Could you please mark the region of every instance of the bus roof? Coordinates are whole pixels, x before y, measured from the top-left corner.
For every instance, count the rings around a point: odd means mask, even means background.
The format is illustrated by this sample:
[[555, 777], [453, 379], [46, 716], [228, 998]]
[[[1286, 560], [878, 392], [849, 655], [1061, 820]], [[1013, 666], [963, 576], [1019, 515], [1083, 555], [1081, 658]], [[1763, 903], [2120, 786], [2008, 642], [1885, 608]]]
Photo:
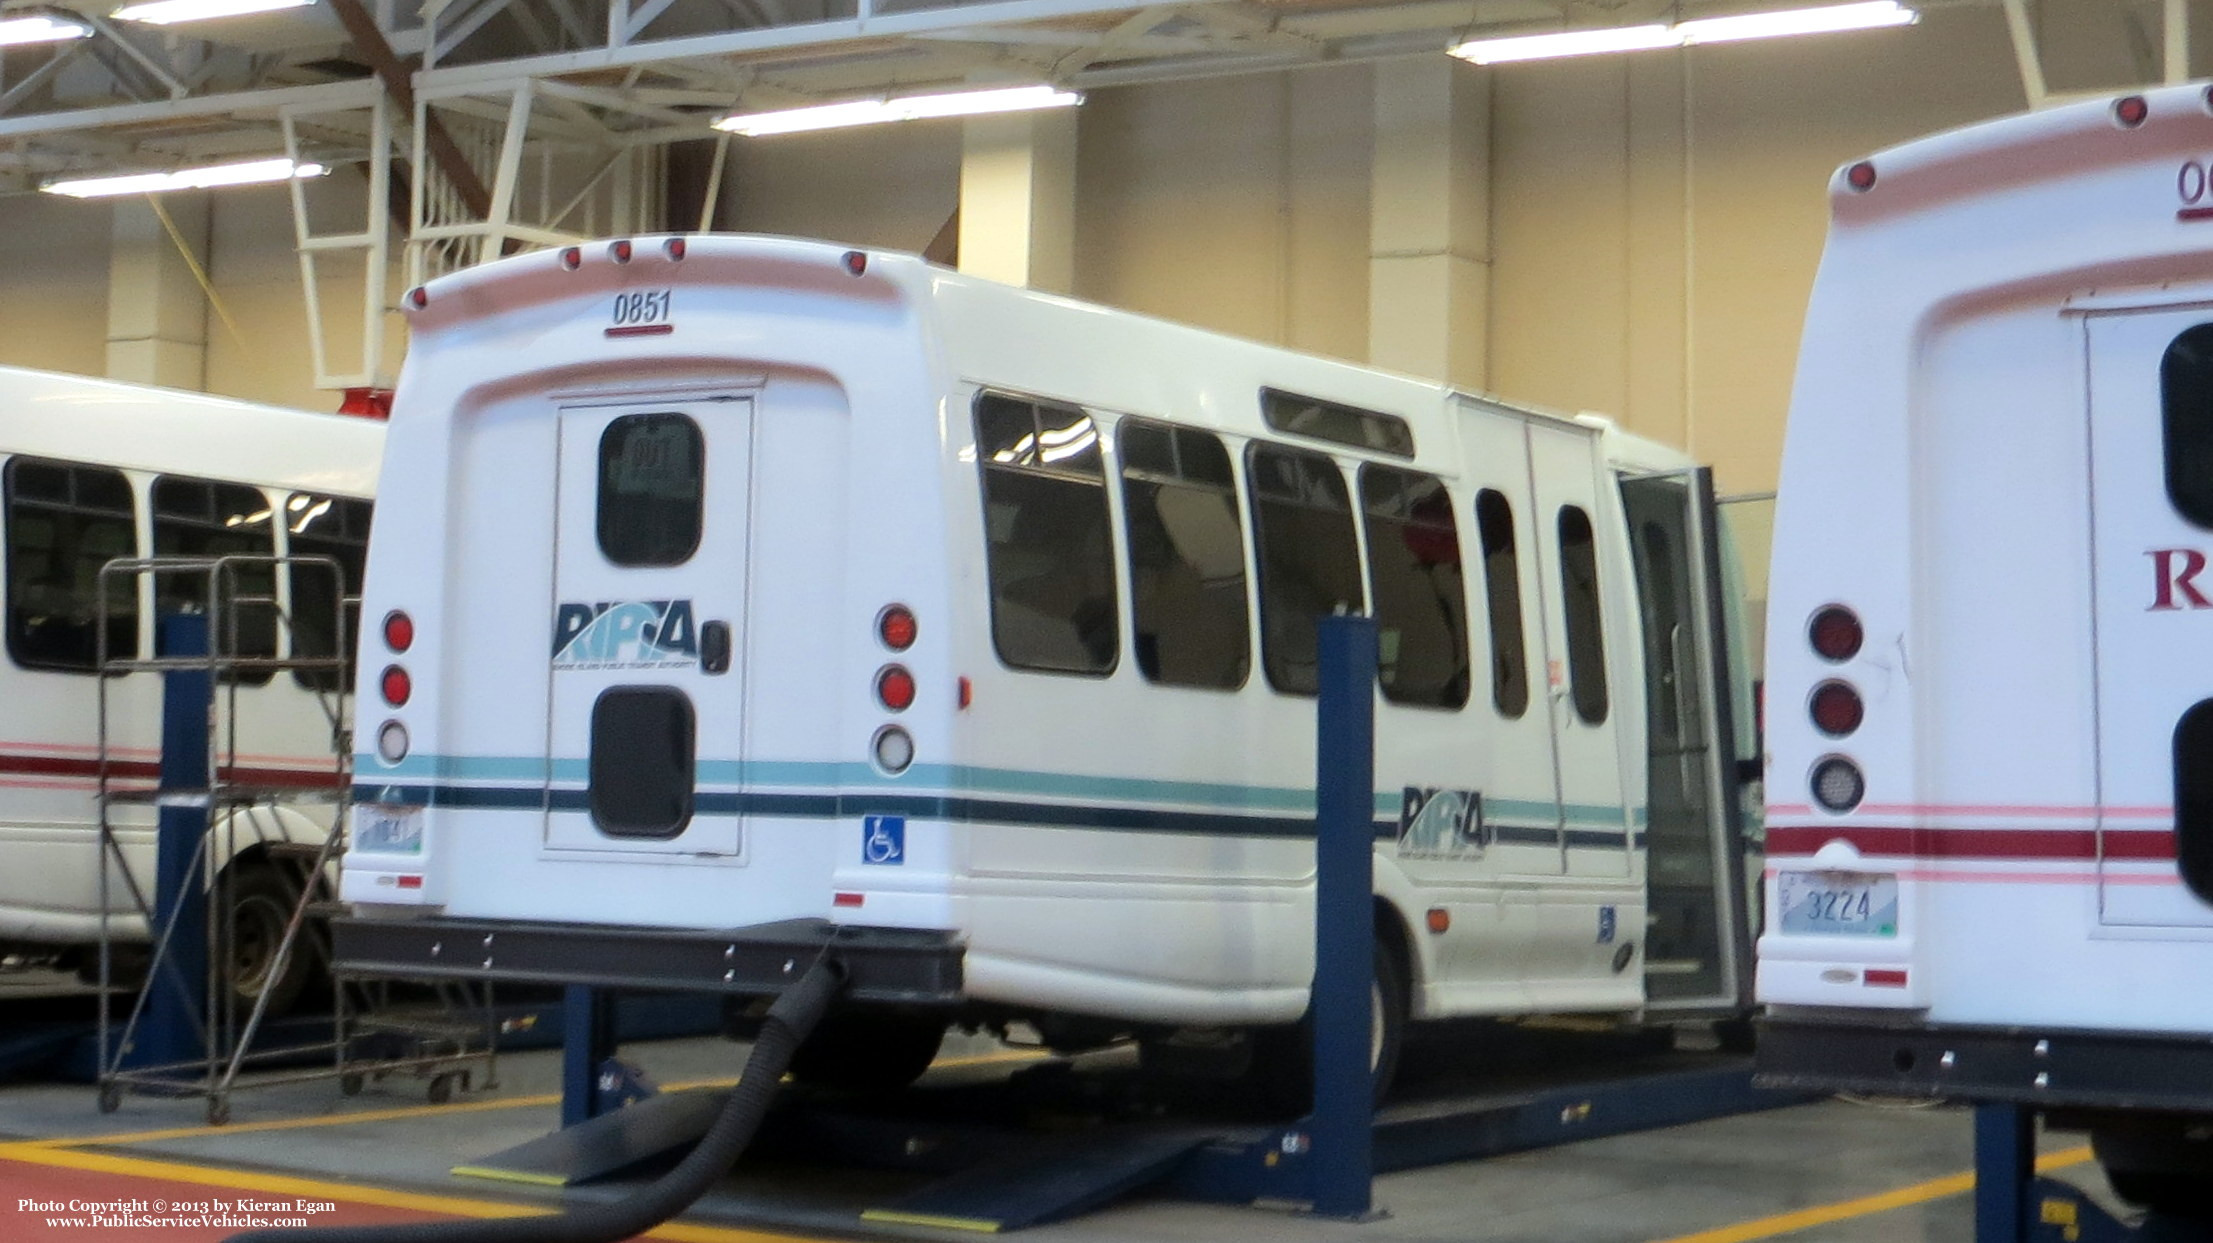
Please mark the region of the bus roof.
[[138, 470], [223, 479], [259, 485], [363, 497], [372, 494], [385, 434], [377, 420], [285, 409], [197, 393], [11, 367], [0, 367], [0, 452], [97, 463]]

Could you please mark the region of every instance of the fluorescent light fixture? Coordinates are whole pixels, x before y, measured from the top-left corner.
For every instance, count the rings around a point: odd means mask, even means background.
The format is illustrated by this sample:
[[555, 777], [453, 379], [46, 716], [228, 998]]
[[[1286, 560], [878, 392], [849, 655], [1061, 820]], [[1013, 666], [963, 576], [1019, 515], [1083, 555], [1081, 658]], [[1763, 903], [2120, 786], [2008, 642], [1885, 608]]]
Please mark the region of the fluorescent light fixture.
[[1450, 54], [1481, 65], [1602, 53], [1677, 47], [1771, 37], [1907, 25], [1918, 21], [1918, 13], [1891, 0], [1868, 0], [1858, 3], [1690, 20], [1671, 25], [1652, 24], [1467, 41], [1450, 49]]
[[315, 0], [152, 0], [145, 3], [132, 4], [116, 10], [110, 16], [117, 20], [164, 25], [262, 13], [311, 5]]
[[1919, 14], [1891, 0], [1867, 0], [1869, 2], [1684, 21], [1675, 26], [1685, 45], [1914, 24]]
[[1482, 64], [1498, 63], [1680, 46], [1680, 40], [1673, 28], [1659, 24], [1630, 27], [1602, 28], [1536, 35], [1472, 41], [1451, 49], [1451, 54]]
[[990, 114], [1071, 106], [1081, 103], [1083, 96], [1044, 84], [881, 99], [861, 100], [777, 111], [732, 115], [714, 123], [716, 128], [746, 136], [760, 136], [921, 119]]
[[72, 40], [89, 36], [92, 32], [89, 26], [75, 22], [40, 15], [0, 19], [0, 47]]
[[277, 182], [324, 175], [328, 171], [323, 165], [312, 163], [295, 164], [288, 158], [277, 158], [161, 173], [145, 173], [51, 182], [41, 187], [46, 192], [81, 198], [103, 197]]

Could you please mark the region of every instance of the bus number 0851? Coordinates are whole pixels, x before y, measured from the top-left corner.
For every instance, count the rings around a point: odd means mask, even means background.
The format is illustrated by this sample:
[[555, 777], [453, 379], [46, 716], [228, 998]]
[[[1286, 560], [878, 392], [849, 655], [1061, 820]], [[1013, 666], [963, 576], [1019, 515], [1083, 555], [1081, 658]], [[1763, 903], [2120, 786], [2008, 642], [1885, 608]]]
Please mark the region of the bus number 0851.
[[662, 289], [618, 294], [613, 301], [612, 322], [618, 326], [665, 322], [670, 317], [672, 293], [670, 289]]

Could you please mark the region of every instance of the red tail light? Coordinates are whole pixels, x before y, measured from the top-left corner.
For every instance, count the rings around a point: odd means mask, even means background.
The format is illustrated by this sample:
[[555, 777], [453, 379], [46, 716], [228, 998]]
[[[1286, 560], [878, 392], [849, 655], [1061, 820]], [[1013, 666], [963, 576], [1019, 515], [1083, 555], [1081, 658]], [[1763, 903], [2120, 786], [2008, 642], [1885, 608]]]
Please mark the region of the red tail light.
[[876, 693], [883, 706], [892, 711], [902, 711], [913, 704], [916, 693], [916, 683], [912, 673], [902, 666], [894, 664], [885, 666], [878, 674], [876, 682]]
[[1840, 605], [1831, 605], [1818, 610], [1809, 621], [1809, 642], [1817, 654], [1832, 662], [1840, 662], [1850, 659], [1858, 653], [1863, 643], [1863, 632], [1860, 621], [1850, 609]]
[[387, 614], [383, 622], [383, 637], [389, 649], [396, 653], [404, 653], [411, 647], [415, 632], [411, 618], [404, 611], [395, 610]]
[[1817, 687], [1810, 698], [1809, 709], [1811, 718], [1817, 729], [1832, 737], [1843, 737], [1857, 729], [1864, 718], [1863, 702], [1854, 688], [1845, 682], [1829, 681]]
[[402, 667], [393, 664], [384, 670], [380, 679], [380, 691], [386, 702], [394, 707], [405, 706], [411, 695], [411, 678]]
[[879, 637], [886, 647], [894, 651], [904, 651], [913, 645], [918, 635], [918, 623], [913, 613], [903, 605], [895, 604], [886, 607], [879, 615], [878, 624]]

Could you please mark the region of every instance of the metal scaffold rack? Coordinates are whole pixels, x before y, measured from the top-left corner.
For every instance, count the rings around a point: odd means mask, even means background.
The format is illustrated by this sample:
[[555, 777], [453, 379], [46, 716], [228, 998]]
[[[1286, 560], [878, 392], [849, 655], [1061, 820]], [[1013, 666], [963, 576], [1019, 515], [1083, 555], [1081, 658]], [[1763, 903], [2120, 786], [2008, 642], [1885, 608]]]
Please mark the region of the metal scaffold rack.
[[[231, 1093], [243, 1088], [334, 1077], [349, 1094], [367, 1078], [404, 1070], [429, 1077], [434, 1100], [481, 1065], [491, 1085], [494, 1025], [490, 989], [436, 990], [425, 1006], [393, 1007], [380, 983], [328, 977], [329, 953], [318, 917], [344, 843], [351, 751], [347, 717], [352, 600], [340, 564], [329, 556], [235, 554], [116, 559], [101, 569], [97, 594], [98, 626], [99, 1006], [96, 1032], [100, 1110], [114, 1111], [126, 1093], [205, 1098], [209, 1124], [229, 1121]], [[241, 740], [281, 728], [296, 740], [311, 702], [328, 745], [292, 745], [279, 757], [242, 749]], [[283, 1020], [283, 1013], [319, 976], [331, 979], [331, 1020]], [[127, 723], [151, 714], [144, 673], [160, 674], [160, 748], [152, 753]], [[312, 597], [333, 602], [330, 617], [296, 618], [292, 594], [278, 587], [317, 578]], [[138, 610], [153, 601], [156, 639], [150, 658], [135, 654]], [[118, 1019], [115, 998], [135, 984], [127, 1012]]]

